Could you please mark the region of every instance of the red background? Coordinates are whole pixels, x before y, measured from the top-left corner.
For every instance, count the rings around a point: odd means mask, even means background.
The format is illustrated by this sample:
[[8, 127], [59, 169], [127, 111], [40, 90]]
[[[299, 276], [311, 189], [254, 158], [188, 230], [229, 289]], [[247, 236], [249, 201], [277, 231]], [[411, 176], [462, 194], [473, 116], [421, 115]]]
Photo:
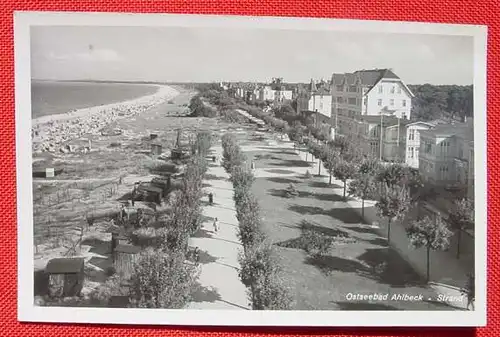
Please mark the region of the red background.
[[[0, 8], [0, 46], [1, 50], [0, 65], [1, 82], [0, 91], [0, 107], [2, 113], [0, 117], [0, 157], [2, 161], [0, 191], [1, 228], [0, 235], [0, 314], [1, 336], [128, 336], [192, 336], [201, 337], [216, 336], [220, 337], [325, 335], [332, 336], [447, 336], [451, 337], [490, 336], [500, 335], [499, 307], [500, 301], [498, 287], [495, 282], [500, 277], [497, 268], [500, 249], [497, 245], [498, 230], [493, 226], [499, 215], [498, 209], [490, 207], [488, 213], [489, 230], [488, 259], [488, 327], [479, 329], [409, 328], [342, 328], [338, 329], [296, 328], [149, 327], [35, 324], [17, 322], [17, 263], [15, 149], [13, 27], [13, 10], [61, 11], [94, 11], [159, 13], [163, 12], [178, 13], [321, 17], [378, 20], [418, 21], [488, 25], [488, 165], [490, 174], [496, 170], [496, 142], [499, 136], [500, 120], [497, 126], [496, 114], [500, 113], [499, 105], [494, 102], [494, 94], [500, 92], [500, 8], [497, 0], [458, 1], [454, 0], [427, 0], [417, 1], [399, 0], [395, 1], [379, 0], [366, 1], [358, 0], [325, 1], [319, 0], [196, 0], [154, 1], [102, 0], [98, 1], [56, 0], [34, 0], [30, 1], [2, 0]], [[489, 179], [488, 199], [494, 201], [500, 193], [496, 179]]]

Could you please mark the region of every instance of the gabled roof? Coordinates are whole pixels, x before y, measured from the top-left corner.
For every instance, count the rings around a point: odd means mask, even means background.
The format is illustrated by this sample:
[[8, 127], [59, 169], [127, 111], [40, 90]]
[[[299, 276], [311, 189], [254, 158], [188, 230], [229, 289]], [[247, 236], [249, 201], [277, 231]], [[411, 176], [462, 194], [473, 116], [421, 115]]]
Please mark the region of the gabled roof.
[[446, 124], [438, 125], [434, 128], [429, 130], [421, 131], [424, 135], [435, 137], [450, 137], [454, 136], [459, 137], [467, 141], [472, 141], [474, 138], [474, 132], [473, 128], [470, 124], [464, 123], [457, 124]]
[[368, 87], [369, 91], [382, 79], [392, 79], [400, 81], [411, 96], [415, 96], [411, 91], [395, 73], [390, 69], [373, 69], [371, 70], [358, 70], [353, 73], [335, 74], [332, 75], [332, 85], [354, 85], [358, 83], [364, 86]]

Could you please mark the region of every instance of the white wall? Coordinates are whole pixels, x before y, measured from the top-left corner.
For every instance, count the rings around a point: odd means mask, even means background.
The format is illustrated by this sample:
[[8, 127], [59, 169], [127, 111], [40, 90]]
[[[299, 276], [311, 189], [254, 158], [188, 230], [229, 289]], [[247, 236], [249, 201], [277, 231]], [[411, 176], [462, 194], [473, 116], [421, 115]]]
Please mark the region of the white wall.
[[310, 99], [308, 105], [308, 110], [311, 111], [317, 111], [321, 114], [327, 117], [331, 117], [332, 115], [332, 96], [330, 95], [313, 95]]
[[[380, 112], [386, 105], [389, 110], [396, 110], [396, 116], [400, 118], [404, 116], [408, 119], [410, 119], [411, 107], [411, 96], [406, 90], [401, 82], [382, 80], [366, 95], [368, 96], [366, 108], [366, 115], [380, 115]], [[379, 87], [382, 87], [382, 93], [379, 92]], [[379, 100], [382, 100], [381, 105], [379, 105]], [[393, 87], [394, 89], [394, 93], [392, 93]], [[405, 101], [405, 104], [402, 102]]]
[[419, 169], [420, 144], [420, 130], [428, 130], [432, 126], [425, 124], [411, 124], [406, 127], [406, 138], [405, 161], [407, 165], [414, 168]]

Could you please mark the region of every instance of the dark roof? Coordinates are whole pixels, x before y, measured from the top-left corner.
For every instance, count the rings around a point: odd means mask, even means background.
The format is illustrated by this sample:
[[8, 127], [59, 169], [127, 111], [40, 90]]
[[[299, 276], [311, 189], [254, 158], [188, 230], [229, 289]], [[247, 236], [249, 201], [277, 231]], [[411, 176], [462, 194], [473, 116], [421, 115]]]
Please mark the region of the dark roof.
[[46, 272], [52, 274], [61, 274], [74, 273], [78, 273], [82, 271], [84, 267], [84, 258], [54, 258], [49, 261], [45, 269]]
[[140, 252], [140, 247], [131, 245], [119, 245], [115, 248], [115, 252], [118, 252], [132, 254], [136, 254]]
[[370, 87], [374, 86], [375, 84], [383, 78], [400, 79], [392, 70], [388, 69], [374, 69], [372, 70], [360, 70], [353, 73], [337, 74], [332, 74], [332, 84], [336, 85], [340, 85], [344, 83], [344, 80], [347, 85], [352, 85], [356, 83], [356, 80], [360, 80], [362, 85]]
[[138, 188], [140, 190], [148, 191], [149, 192], [161, 193], [164, 191], [161, 188], [154, 186], [150, 184], [140, 184]]
[[434, 128], [429, 130], [421, 131], [423, 133], [434, 136], [448, 137], [455, 136], [459, 137], [465, 140], [470, 141], [474, 140], [474, 134], [473, 125], [461, 123], [459, 124], [438, 125]]

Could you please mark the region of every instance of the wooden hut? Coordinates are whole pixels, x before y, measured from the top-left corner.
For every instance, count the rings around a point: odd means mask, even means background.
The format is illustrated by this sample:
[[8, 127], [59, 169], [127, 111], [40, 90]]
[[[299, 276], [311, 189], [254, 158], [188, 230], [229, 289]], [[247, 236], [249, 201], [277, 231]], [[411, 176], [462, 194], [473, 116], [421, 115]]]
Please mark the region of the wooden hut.
[[115, 249], [113, 258], [114, 262], [115, 269], [118, 274], [123, 276], [124, 278], [128, 278], [132, 275], [134, 263], [137, 261], [140, 251], [140, 247], [135, 246], [131, 245], [118, 245]]
[[158, 187], [162, 189], [162, 195], [165, 196], [167, 195], [170, 190], [171, 184], [171, 176], [169, 175], [170, 176], [160, 177], [156, 177], [151, 180], [151, 184], [156, 187]]
[[157, 202], [155, 203], [160, 204], [162, 199], [164, 195], [163, 193], [163, 189], [154, 185], [150, 183], [142, 183], [138, 185], [137, 189], [137, 193], [143, 197], [143, 200]]
[[56, 258], [49, 261], [44, 271], [49, 275], [49, 295], [53, 297], [62, 297], [79, 296], [80, 293], [83, 287], [84, 279], [84, 258]]
[[151, 148], [151, 154], [154, 155], [160, 155], [162, 152], [162, 145], [157, 143], [152, 143], [150, 144]]
[[111, 254], [113, 254], [117, 246], [127, 244], [129, 243], [129, 239], [121, 230], [117, 230], [112, 232], [111, 245]]

